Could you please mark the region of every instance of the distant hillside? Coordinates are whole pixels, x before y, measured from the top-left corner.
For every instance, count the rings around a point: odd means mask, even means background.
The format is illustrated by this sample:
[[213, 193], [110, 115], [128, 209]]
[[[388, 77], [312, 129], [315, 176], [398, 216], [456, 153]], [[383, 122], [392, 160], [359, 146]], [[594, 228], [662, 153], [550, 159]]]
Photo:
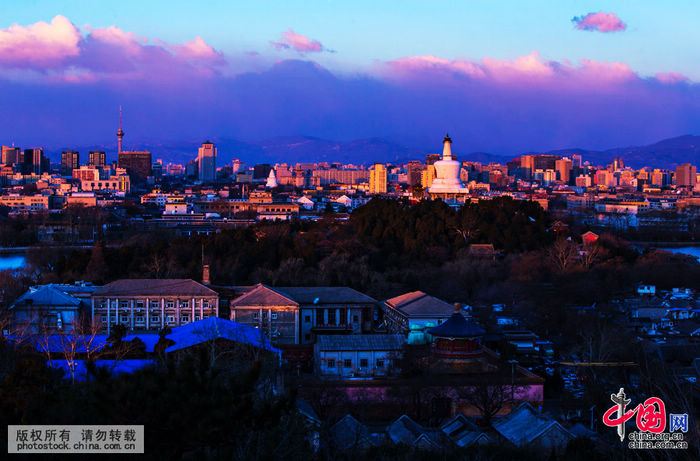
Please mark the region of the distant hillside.
[[[427, 153], [442, 151], [438, 149], [427, 150], [404, 146], [381, 138], [371, 138], [342, 142], [306, 136], [282, 136], [251, 142], [227, 138], [210, 138], [217, 146], [219, 155], [218, 164], [222, 165], [238, 158], [247, 163], [272, 163], [283, 162], [290, 163], [337, 162], [369, 165], [374, 162], [394, 163], [399, 164], [414, 160], [424, 160]], [[581, 154], [584, 160], [596, 165], [607, 165], [616, 157], [621, 157], [627, 165], [637, 168], [648, 166], [672, 168], [679, 164], [689, 162], [700, 166], [700, 136], [685, 135], [668, 139], [646, 146], [634, 146], [602, 150], [592, 150], [577, 148], [550, 150], [548, 154], [566, 155]], [[195, 140], [174, 142], [151, 140], [137, 140], [128, 144], [129, 149], [150, 149], [154, 159], [161, 158], [166, 162], [185, 163], [196, 157], [198, 148], [203, 140]], [[461, 153], [457, 151], [458, 159], [486, 163], [495, 162], [504, 163], [516, 157], [483, 152]], [[81, 152], [81, 161], [87, 161], [87, 151], [97, 149], [107, 151], [108, 160], [116, 160], [115, 143], [110, 144], [73, 147]], [[54, 162], [60, 161], [60, 152], [66, 148], [61, 146], [47, 151]]]

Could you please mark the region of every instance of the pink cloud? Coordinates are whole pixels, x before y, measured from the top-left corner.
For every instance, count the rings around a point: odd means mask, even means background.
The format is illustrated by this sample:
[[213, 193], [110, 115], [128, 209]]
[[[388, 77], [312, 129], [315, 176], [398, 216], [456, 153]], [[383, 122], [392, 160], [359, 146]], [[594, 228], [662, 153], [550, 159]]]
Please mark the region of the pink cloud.
[[193, 75], [210, 76], [216, 73], [226, 61], [223, 55], [205, 42], [201, 37], [179, 44], [172, 44], [156, 39], [150, 40], [114, 26], [96, 28], [86, 25], [80, 30], [66, 18], [58, 15], [50, 23], [40, 22], [24, 27], [16, 24], [7, 29], [0, 30], [0, 64], [4, 65], [3, 74], [8, 74], [8, 69], [23, 70], [28, 77], [37, 78], [33, 73], [30, 77], [28, 71], [43, 74], [48, 82], [90, 83], [105, 79], [120, 80], [146, 79], [169, 80], [186, 79]]
[[81, 36], [78, 28], [63, 16], [58, 15], [49, 23], [41, 21], [26, 27], [15, 24], [6, 29], [0, 31], [0, 63], [14, 67], [47, 67], [59, 65], [67, 59], [78, 55]]
[[466, 60], [462, 59], [450, 60], [433, 56], [422, 56], [406, 57], [380, 64], [379, 72], [389, 77], [407, 80], [428, 80], [437, 75], [461, 77], [482, 82], [514, 86], [533, 85], [545, 86], [552, 89], [558, 88], [583, 88], [593, 86], [598, 88], [637, 78], [637, 74], [625, 63], [615, 62], [602, 62], [591, 60], [582, 60], [576, 65], [566, 61], [555, 61], [543, 59], [539, 52], [533, 50], [529, 55], [517, 57], [511, 60], [502, 60], [486, 57], [479, 61]]
[[301, 53], [327, 51], [320, 42], [316, 40], [312, 40], [307, 36], [297, 33], [290, 28], [281, 34], [279, 41], [271, 41], [270, 44], [276, 49], [292, 49]]
[[682, 74], [675, 72], [667, 72], [665, 73], [656, 73], [655, 78], [660, 82], [666, 84], [673, 84], [686, 82], [690, 81], [688, 77]]
[[589, 31], [596, 31], [605, 33], [622, 31], [626, 30], [627, 26], [615, 13], [608, 13], [601, 11], [594, 13], [589, 13], [585, 16], [572, 18], [572, 21], [577, 29]]

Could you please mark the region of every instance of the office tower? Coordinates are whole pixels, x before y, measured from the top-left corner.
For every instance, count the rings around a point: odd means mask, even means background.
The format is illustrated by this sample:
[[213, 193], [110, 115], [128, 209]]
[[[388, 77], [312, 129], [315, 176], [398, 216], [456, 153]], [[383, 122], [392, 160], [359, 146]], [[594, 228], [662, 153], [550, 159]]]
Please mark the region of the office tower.
[[434, 164], [428, 164], [426, 169], [422, 171], [421, 184], [425, 190], [429, 189], [432, 185], [432, 183], [436, 176], [436, 172]]
[[582, 155], [578, 154], [574, 154], [570, 157], [572, 158], [573, 166], [575, 168], [581, 168], [582, 166]]
[[49, 160], [43, 155], [43, 148], [24, 149], [23, 168], [23, 174], [35, 174], [39, 175], [49, 170]]
[[407, 178], [409, 186], [413, 186], [417, 184], [421, 184], [422, 174], [423, 168], [424, 170], [423, 164], [419, 161], [410, 161], [407, 167]]
[[79, 168], [80, 164], [79, 159], [79, 152], [70, 150], [66, 151], [63, 151], [61, 155], [61, 167], [60, 169], [61, 175], [67, 176], [71, 176], [73, 170]]
[[520, 167], [521, 175], [523, 179], [531, 179], [535, 169], [535, 155], [522, 155], [520, 161]]
[[697, 171], [696, 166], [689, 163], [685, 163], [677, 166], [676, 171], [676, 185], [680, 187], [688, 187], [692, 188], [696, 186], [697, 180]]
[[560, 159], [555, 161], [555, 167], [558, 177], [558, 179], [562, 181], [567, 184], [570, 182], [571, 176], [571, 171], [573, 167], [573, 163], [570, 159], [566, 158]]
[[151, 153], [148, 151], [123, 151], [118, 153], [118, 167], [126, 169], [127, 172], [131, 178], [132, 182], [145, 182], [148, 177], [151, 176], [151, 170], [152, 166]]
[[385, 165], [380, 163], [375, 163], [370, 169], [369, 194], [383, 194], [387, 193], [387, 170]]
[[2, 152], [1, 156], [0, 163], [5, 164], [14, 164], [18, 163], [21, 156], [20, 148], [14, 147], [2, 146]]
[[441, 154], [437, 153], [426, 154], [426, 165], [431, 165], [440, 160], [440, 155]]
[[103, 151], [90, 151], [89, 154], [89, 160], [88, 165], [94, 168], [106, 168], [106, 153]]
[[216, 162], [217, 150], [213, 143], [207, 141], [199, 148], [197, 162], [198, 160], [198, 177], [201, 182], [214, 182], [216, 178]]

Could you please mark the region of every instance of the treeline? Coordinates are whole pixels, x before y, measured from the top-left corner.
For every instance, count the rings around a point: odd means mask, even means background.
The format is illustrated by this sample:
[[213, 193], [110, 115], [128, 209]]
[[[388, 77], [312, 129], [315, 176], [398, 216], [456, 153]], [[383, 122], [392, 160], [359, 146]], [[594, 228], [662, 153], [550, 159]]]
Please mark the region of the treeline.
[[[454, 208], [440, 201], [424, 201], [411, 205], [407, 201], [375, 199], [354, 211], [348, 221], [340, 221], [328, 216], [316, 222], [303, 221], [262, 223], [244, 229], [228, 230], [209, 236], [177, 238], [164, 231], [132, 235], [119, 246], [98, 243], [92, 249], [68, 251], [40, 248], [28, 252], [28, 261], [33, 270], [29, 277], [36, 283], [87, 281], [99, 284], [122, 278], [190, 278], [201, 281], [203, 263], [210, 265], [212, 282], [219, 285], [246, 285], [260, 282], [280, 286], [340, 285], [353, 287], [378, 299], [383, 299], [414, 290], [422, 290], [451, 302], [476, 303], [480, 302], [527, 303], [544, 307], [607, 301], [616, 292], [633, 288], [638, 282], [653, 283], [664, 289], [682, 285], [698, 289], [700, 266], [692, 258], [655, 251], [641, 254], [613, 236], [605, 235], [581, 257], [580, 236], [573, 234], [554, 235], [549, 229], [551, 217], [536, 203], [502, 197]], [[496, 258], [478, 258], [470, 255], [469, 246], [473, 243], [492, 243], [499, 254]]]

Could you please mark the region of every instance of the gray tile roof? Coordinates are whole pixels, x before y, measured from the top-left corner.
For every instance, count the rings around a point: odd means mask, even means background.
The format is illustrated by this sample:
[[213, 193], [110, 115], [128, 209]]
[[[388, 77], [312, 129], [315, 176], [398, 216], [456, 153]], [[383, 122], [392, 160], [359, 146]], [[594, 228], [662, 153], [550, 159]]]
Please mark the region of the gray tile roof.
[[275, 287], [274, 289], [279, 292], [287, 295], [300, 304], [373, 304], [378, 301], [360, 292], [348, 287]]
[[573, 436], [555, 420], [544, 415], [536, 412], [532, 406], [528, 403], [524, 402], [507, 415], [494, 421], [492, 425], [495, 430], [501, 435], [516, 445], [521, 446], [529, 444], [541, 437], [548, 437], [551, 430], [553, 436], [556, 434], [572, 440]]
[[348, 351], [363, 350], [367, 351], [388, 350], [398, 350], [402, 348], [406, 341], [405, 335], [383, 334], [374, 335], [369, 334], [365, 335], [321, 335], [317, 336], [317, 343], [320, 351]]
[[218, 296], [215, 291], [191, 279], [122, 279], [110, 283], [95, 291], [93, 295], [102, 297], [135, 296]]
[[44, 285], [34, 291], [30, 290], [17, 299], [13, 307], [15, 308], [29, 304], [35, 307], [37, 306], [58, 307], [80, 307], [80, 300], [73, 297], [67, 294], [51, 285]]
[[384, 301], [385, 305], [395, 309], [404, 313], [408, 316], [440, 316], [449, 317], [455, 310], [454, 306], [444, 301], [429, 295], [421, 291], [413, 291]]
[[253, 289], [248, 291], [231, 302], [231, 305], [235, 307], [250, 306], [296, 306], [299, 304], [288, 296], [290, 295], [280, 292], [276, 289], [263, 284], [258, 284]]

